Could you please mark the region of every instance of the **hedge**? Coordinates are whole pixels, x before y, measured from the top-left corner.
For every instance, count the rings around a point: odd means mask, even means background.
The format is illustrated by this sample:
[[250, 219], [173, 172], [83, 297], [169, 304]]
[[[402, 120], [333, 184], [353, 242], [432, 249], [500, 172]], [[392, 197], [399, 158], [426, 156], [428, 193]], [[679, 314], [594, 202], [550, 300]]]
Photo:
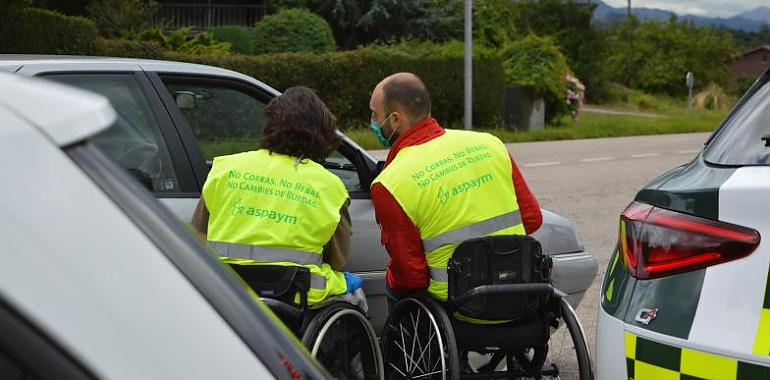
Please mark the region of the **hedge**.
[[9, 25], [4, 26], [1, 41], [0, 51], [7, 53], [34, 54], [91, 54], [95, 52], [95, 46], [98, 35], [98, 31], [94, 22], [85, 18], [72, 16], [66, 16], [57, 12], [35, 8], [23, 8], [12, 12], [9, 16]]
[[[444, 125], [450, 127], [461, 127], [463, 118], [463, 59], [461, 43], [440, 46], [432, 45], [385, 47], [373, 46], [345, 52], [317, 54], [307, 53], [290, 53], [254, 56], [226, 55], [186, 55], [172, 52], [158, 57], [131, 41], [103, 41], [99, 44], [110, 49], [102, 54], [113, 56], [128, 56], [190, 62], [225, 68], [246, 74], [262, 81], [281, 91], [291, 86], [302, 85], [315, 89], [336, 116], [341, 127], [365, 128], [370, 118], [369, 102], [372, 88], [382, 79], [393, 73], [404, 71], [413, 72], [423, 79], [432, 95], [433, 115]], [[474, 60], [474, 126], [478, 128], [494, 128], [499, 126], [504, 85], [502, 58], [480, 48]]]

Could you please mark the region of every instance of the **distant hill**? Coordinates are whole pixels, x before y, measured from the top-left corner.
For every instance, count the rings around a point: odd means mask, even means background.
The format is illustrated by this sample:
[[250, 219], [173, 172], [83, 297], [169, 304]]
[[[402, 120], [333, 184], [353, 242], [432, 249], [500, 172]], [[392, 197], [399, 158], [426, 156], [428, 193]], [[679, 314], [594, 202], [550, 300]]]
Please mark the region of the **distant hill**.
[[[710, 25], [745, 31], [754, 32], [758, 31], [763, 24], [770, 24], [770, 7], [761, 6], [754, 9], [743, 12], [735, 16], [728, 18], [718, 18], [690, 15], [678, 15], [680, 20], [690, 20], [699, 26], [706, 26]], [[627, 14], [627, 8], [614, 8], [601, 1], [596, 1], [598, 5], [594, 13], [594, 18], [603, 21], [610, 21], [621, 20], [625, 18]], [[667, 10], [646, 8], [632, 8], [633, 14], [642, 19], [646, 20], [651, 19], [653, 20], [664, 21], [669, 19], [672, 12]]]

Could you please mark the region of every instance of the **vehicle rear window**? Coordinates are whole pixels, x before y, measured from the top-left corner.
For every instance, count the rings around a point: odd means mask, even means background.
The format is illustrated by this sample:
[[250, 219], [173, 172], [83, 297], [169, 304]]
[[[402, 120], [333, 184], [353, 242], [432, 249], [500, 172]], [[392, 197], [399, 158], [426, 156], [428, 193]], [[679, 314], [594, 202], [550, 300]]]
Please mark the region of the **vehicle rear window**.
[[707, 162], [715, 164], [737, 166], [760, 165], [770, 165], [770, 82], [766, 82], [745, 102], [740, 107], [721, 129], [715, 135], [704, 152], [704, 158]]

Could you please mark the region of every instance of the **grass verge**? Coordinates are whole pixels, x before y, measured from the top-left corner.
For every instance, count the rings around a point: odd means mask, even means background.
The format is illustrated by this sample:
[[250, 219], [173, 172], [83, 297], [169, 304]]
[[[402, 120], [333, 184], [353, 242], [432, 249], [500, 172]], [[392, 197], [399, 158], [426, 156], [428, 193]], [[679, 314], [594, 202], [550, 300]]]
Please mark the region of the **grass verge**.
[[[517, 132], [505, 129], [485, 130], [478, 130], [493, 134], [506, 143], [521, 142], [599, 138], [644, 135], [707, 132], [713, 131], [725, 115], [727, 111], [718, 111], [702, 110], [656, 118], [583, 113], [575, 124], [555, 127], [547, 127], [543, 130], [537, 131]], [[369, 130], [345, 130], [346, 135], [366, 149], [383, 149]]]

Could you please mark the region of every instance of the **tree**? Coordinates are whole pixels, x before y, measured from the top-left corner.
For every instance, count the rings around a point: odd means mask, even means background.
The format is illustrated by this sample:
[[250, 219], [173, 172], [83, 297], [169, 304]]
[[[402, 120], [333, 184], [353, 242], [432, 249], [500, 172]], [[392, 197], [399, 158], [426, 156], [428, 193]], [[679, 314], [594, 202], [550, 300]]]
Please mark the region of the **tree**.
[[462, 23], [458, 26], [453, 10], [458, 0], [445, 1], [433, 0], [273, 0], [269, 3], [273, 9], [292, 7], [304, 7], [321, 16], [329, 23], [338, 45], [344, 49], [351, 49], [363, 44], [375, 42], [385, 42], [407, 38], [427, 39], [439, 41], [447, 40], [462, 31]]
[[105, 37], [132, 38], [149, 27], [149, 21], [154, 13], [157, 12], [158, 6], [155, 1], [133, 0], [95, 0], [88, 8], [91, 18], [95, 20], [100, 31]]
[[605, 63], [606, 51], [602, 31], [592, 24], [593, 13], [598, 5], [570, 0], [522, 0], [514, 3], [514, 23], [521, 34], [532, 33], [542, 36], [549, 36], [556, 42], [567, 58], [568, 64], [574, 71], [576, 76], [585, 82], [589, 90], [587, 94], [590, 98], [595, 100], [602, 97], [604, 90], [609, 83]]
[[673, 14], [668, 22], [639, 21], [633, 17], [620, 25], [608, 30], [608, 67], [613, 80], [628, 86], [650, 92], [662, 92], [670, 94], [683, 94], [686, 90], [684, 83], [684, 77], [687, 71], [692, 71], [696, 79], [695, 88], [702, 88], [712, 82], [725, 87], [729, 78], [728, 62], [734, 58], [736, 54], [730, 35], [710, 27], [700, 28], [689, 22], [680, 22]]

